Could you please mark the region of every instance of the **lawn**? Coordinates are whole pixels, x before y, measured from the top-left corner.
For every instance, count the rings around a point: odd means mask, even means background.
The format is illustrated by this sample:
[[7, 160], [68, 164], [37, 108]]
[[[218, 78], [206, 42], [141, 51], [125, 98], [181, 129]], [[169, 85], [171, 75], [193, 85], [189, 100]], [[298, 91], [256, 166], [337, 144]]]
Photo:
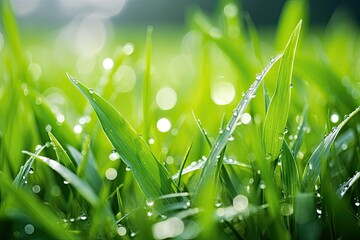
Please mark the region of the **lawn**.
[[307, 1], [286, 1], [276, 27], [270, 29], [258, 28], [249, 14], [243, 13], [236, 0], [223, 1], [214, 15], [210, 16], [195, 7], [188, 12], [187, 27], [139, 27], [119, 26], [108, 43], [96, 50], [96, 42], [82, 37], [63, 38], [68, 32], [56, 33], [48, 29], [21, 29], [7, 0], [0, 2], [0, 230], [3, 239], [273, 239], [356, 239], [360, 234], [360, 125], [360, 44], [357, 24], [337, 11], [326, 26], [315, 27], [309, 23]]

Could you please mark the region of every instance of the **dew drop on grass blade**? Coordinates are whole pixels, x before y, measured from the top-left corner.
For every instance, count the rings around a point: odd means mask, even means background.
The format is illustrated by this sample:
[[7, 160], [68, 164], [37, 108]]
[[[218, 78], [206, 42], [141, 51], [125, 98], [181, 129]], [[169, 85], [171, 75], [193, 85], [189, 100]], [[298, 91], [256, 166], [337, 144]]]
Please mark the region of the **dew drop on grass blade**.
[[330, 149], [342, 127], [355, 115], [360, 111], [360, 107], [358, 107], [336, 127], [334, 127], [331, 131], [322, 141], [317, 147], [313, 153], [310, 157], [305, 168], [302, 180], [302, 190], [306, 192], [312, 192], [314, 189], [316, 181], [320, 174], [322, 165], [322, 160], [324, 159], [326, 160], [329, 155]]
[[[112, 144], [117, 151], [121, 158], [131, 170], [140, 188], [148, 199], [153, 199], [166, 194], [175, 193], [176, 186], [173, 181], [172, 181], [166, 168], [161, 164], [158, 161], [152, 153], [148, 145], [145, 141], [126, 120], [118, 111], [105, 100], [92, 90], [90, 93], [89, 89], [68, 74], [69, 78], [80, 91], [87, 99], [94, 109], [97, 115], [105, 133]], [[170, 199], [165, 199], [165, 203], [170, 203]]]
[[250, 87], [246, 92], [241, 100], [237, 106], [234, 110], [232, 115], [228, 123], [225, 128], [221, 134], [219, 133], [216, 139], [214, 144], [213, 144], [206, 162], [201, 174], [195, 193], [194, 197], [194, 201], [199, 200], [207, 199], [207, 201], [212, 201], [213, 197], [215, 193], [213, 192], [209, 194], [208, 190], [214, 188], [208, 186], [213, 186], [218, 176], [216, 176], [215, 171], [218, 159], [217, 156], [220, 156], [221, 152], [225, 147], [229, 140], [229, 138], [233, 133], [241, 117], [251, 100], [253, 95], [255, 94], [259, 86], [267, 73], [275, 63], [281, 58], [282, 54], [275, 56], [260, 74], [256, 75], [256, 79]]

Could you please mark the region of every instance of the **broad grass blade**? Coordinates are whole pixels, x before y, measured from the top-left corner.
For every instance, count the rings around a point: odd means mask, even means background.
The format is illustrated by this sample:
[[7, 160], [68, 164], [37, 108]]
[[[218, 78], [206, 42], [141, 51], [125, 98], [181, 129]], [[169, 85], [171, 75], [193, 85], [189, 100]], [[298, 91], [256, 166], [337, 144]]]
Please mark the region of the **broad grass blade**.
[[91, 187], [82, 180], [75, 174], [70, 170], [58, 162], [54, 160], [25, 151], [22, 152], [35, 158], [36, 159], [41, 161], [47, 165], [55, 171], [60, 175], [74, 187], [82, 196], [85, 199], [92, 205], [96, 207], [99, 202], [99, 198], [98, 197], [91, 188]]
[[313, 191], [316, 181], [320, 174], [322, 165], [322, 160], [327, 158], [329, 155], [330, 149], [342, 127], [355, 115], [360, 111], [360, 107], [357, 107], [354, 111], [341, 122], [338, 126], [333, 128], [331, 131], [323, 140], [318, 146], [310, 157], [307, 164], [303, 174], [302, 183], [302, 190], [308, 192]]
[[294, 30], [285, 48], [283, 56], [281, 61], [274, 95], [271, 100], [267, 114], [265, 118], [264, 131], [264, 141], [266, 153], [266, 160], [275, 160], [279, 155], [284, 137], [284, 130], [286, 126], [290, 106], [291, 92], [291, 83], [295, 54], [301, 28], [301, 20]]
[[94, 109], [107, 136], [117, 151], [121, 158], [131, 169], [137, 182], [147, 198], [149, 199], [153, 199], [165, 194], [174, 193], [176, 188], [174, 182], [170, 179], [169, 174], [165, 167], [159, 163], [144, 140], [123, 117], [120, 113], [115, 110], [107, 101], [102, 98], [91, 89], [89, 89], [69, 75], [68, 76], [69, 78], [88, 100]]

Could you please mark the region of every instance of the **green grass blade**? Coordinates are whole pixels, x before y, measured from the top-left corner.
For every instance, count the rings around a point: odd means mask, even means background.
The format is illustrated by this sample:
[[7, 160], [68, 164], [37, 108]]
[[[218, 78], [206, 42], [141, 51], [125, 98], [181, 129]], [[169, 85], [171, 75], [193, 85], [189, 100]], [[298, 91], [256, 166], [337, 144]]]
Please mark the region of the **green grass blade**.
[[47, 165], [55, 171], [60, 175], [74, 187], [83, 197], [85, 199], [92, 205], [95, 206], [98, 204], [99, 200], [98, 196], [93, 191], [90, 186], [83, 181], [75, 174], [70, 170], [56, 161], [45, 157], [41, 156], [25, 151], [22, 152], [33, 157], [36, 159], [41, 161]]
[[170, 178], [168, 172], [163, 165], [159, 163], [152, 153], [149, 147], [144, 140], [123, 117], [120, 113], [115, 110], [111, 105], [92, 90], [87, 88], [69, 75], [68, 76], [74, 84], [90, 102], [98, 116], [104, 130], [107, 136], [119, 154], [121, 158], [131, 169], [137, 182], [147, 198], [153, 199], [165, 194], [174, 193], [175, 185]]
[[305, 133], [305, 129], [307, 125], [307, 114], [308, 110], [306, 105], [305, 107], [302, 114], [301, 120], [299, 124], [298, 129], [299, 129], [297, 134], [297, 138], [294, 144], [292, 149], [292, 153], [295, 159], [299, 151], [302, 144], [304, 135]]
[[153, 27], [149, 26], [147, 30], [146, 51], [146, 61], [144, 77], [142, 84], [142, 111], [143, 115], [144, 137], [145, 141], [148, 141], [151, 128], [150, 107], [151, 109], [150, 97], [150, 93], [151, 93], [150, 89], [151, 75], [151, 66], [152, 44], [152, 37]]
[[300, 178], [295, 159], [286, 141], [284, 141], [283, 144], [282, 150], [283, 150], [281, 155], [280, 158], [282, 169], [281, 174], [282, 172], [282, 180], [283, 180], [285, 196], [290, 198], [295, 195], [299, 187], [300, 182]]
[[340, 186], [336, 192], [336, 194], [342, 198], [350, 188], [360, 177], [360, 172], [356, 172], [354, 176], [352, 177], [347, 181]]
[[74, 164], [70, 158], [67, 153], [64, 149], [59, 142], [51, 132], [48, 132], [49, 136], [50, 139], [53, 144], [53, 147], [57, 157], [60, 162], [67, 168], [74, 172], [75, 172], [76, 168]]
[[295, 54], [299, 36], [301, 28], [301, 20], [294, 30], [285, 48], [283, 56], [280, 65], [277, 82], [276, 83], [276, 89], [273, 97], [271, 100], [267, 114], [265, 118], [264, 131], [264, 141], [266, 153], [266, 160], [275, 160], [279, 155], [282, 144], [284, 137], [284, 130], [286, 126], [290, 106], [291, 90], [291, 83]]
[[[54, 239], [64, 238], [65, 239], [76, 239], [75, 237], [57, 224], [61, 220], [41, 202], [27, 191], [21, 188], [17, 188], [4, 174], [3, 172], [0, 172], [0, 188], [8, 197], [12, 198], [5, 198], [10, 200], [16, 204], [19, 208], [19, 210], [23, 211], [31, 220], [35, 224], [50, 235]], [[2, 200], [3, 207], [2, 212], [6, 211], [6, 200], [5, 202]], [[9, 211], [13, 211], [11, 208]]]
[[[27, 180], [27, 176], [28, 176], [31, 170], [33, 162], [34, 162], [34, 157], [31, 156], [25, 163], [24, 165], [20, 167], [20, 171], [19, 172], [16, 176], [14, 183], [17, 187], [22, 186], [24, 185], [26, 180]], [[42, 150], [46, 147], [48, 146], [46, 145], [44, 145], [35, 152], [35, 154], [40, 154]]]
[[[231, 118], [226, 126], [224, 130], [219, 131], [219, 133], [215, 142], [212, 147], [204, 167], [201, 174], [194, 197], [195, 202], [197, 198], [201, 199], [206, 199], [206, 201], [212, 201], [214, 196], [215, 192], [209, 193], [209, 189], [214, 190], [213, 186], [218, 176], [215, 175], [215, 170], [218, 160], [218, 158], [228, 142], [230, 137], [233, 133], [240, 120], [241, 115], [242, 115], [250, 102], [253, 96], [256, 92], [263, 79], [267, 73], [273, 65], [282, 55], [278, 55], [270, 61], [266, 68], [261, 72], [263, 73], [257, 75], [254, 83], [252, 84], [243, 97], [236, 108], [234, 110]], [[202, 197], [198, 196], [202, 195]]]
[[321, 171], [322, 164], [322, 160], [327, 158], [329, 156], [330, 150], [338, 134], [344, 125], [355, 115], [360, 111], [360, 107], [358, 107], [336, 127], [334, 127], [331, 131], [323, 140], [318, 146], [310, 157], [304, 170], [302, 181], [302, 190], [308, 192], [313, 191], [317, 179]]

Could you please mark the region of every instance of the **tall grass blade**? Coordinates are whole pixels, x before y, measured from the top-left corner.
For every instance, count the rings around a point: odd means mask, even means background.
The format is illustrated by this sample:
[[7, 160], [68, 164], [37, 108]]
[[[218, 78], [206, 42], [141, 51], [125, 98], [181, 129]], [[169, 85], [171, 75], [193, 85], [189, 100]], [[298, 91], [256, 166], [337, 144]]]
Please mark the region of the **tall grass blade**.
[[305, 131], [307, 124], [307, 114], [308, 110], [306, 105], [305, 107], [302, 114], [300, 122], [298, 127], [298, 131], [296, 135], [297, 137], [293, 146], [292, 151], [293, 157], [296, 158], [302, 144], [304, 135], [306, 131]]
[[344, 183], [337, 189], [336, 194], [340, 197], [342, 198], [350, 188], [360, 177], [360, 172], [356, 172], [354, 176], [349, 179], [349, 180]]
[[322, 160], [327, 158], [329, 155], [330, 149], [342, 127], [355, 115], [360, 111], [360, 107], [358, 107], [341, 122], [338, 126], [333, 128], [331, 131], [323, 140], [317, 147], [313, 153], [310, 157], [307, 163], [302, 179], [302, 190], [308, 192], [313, 191], [315, 186], [316, 181], [321, 171], [322, 164]]
[[97, 195], [94, 192], [89, 185], [88, 185], [83, 181], [75, 174], [64, 166], [62, 165], [58, 162], [54, 160], [25, 151], [22, 152], [24, 153], [35, 158], [35, 159], [39, 160], [47, 165], [55, 171], [60, 175], [80, 193], [83, 197], [85, 199], [93, 206], [97, 206], [99, 199]]
[[301, 20], [294, 30], [285, 48], [283, 56], [281, 61], [274, 95], [270, 103], [268, 111], [265, 118], [264, 131], [264, 141], [266, 153], [266, 160], [275, 160], [279, 155], [284, 137], [284, 130], [286, 126], [290, 106], [291, 92], [291, 83], [295, 54], [301, 28]]
[[280, 158], [282, 169], [281, 174], [282, 172], [282, 180], [283, 180], [285, 196], [290, 198], [295, 195], [299, 187], [300, 182], [300, 178], [298, 170], [295, 159], [286, 141], [284, 141], [283, 144], [282, 151], [282, 155], [281, 153]]
[[53, 144], [53, 147], [57, 157], [60, 162], [67, 168], [74, 172], [75, 172], [76, 168], [75, 165], [70, 158], [65, 150], [61, 145], [59, 142], [51, 132], [48, 133], [50, 139]]
[[120, 113], [115, 110], [111, 105], [92, 90], [87, 88], [82, 84], [69, 75], [68, 76], [69, 78], [91, 104], [97, 114], [101, 124], [107, 136], [117, 151], [121, 158], [131, 169], [137, 182], [147, 198], [152, 199], [160, 196], [166, 194], [174, 193], [175, 185], [170, 178], [168, 172], [163, 165], [160, 164], [154, 156], [144, 140], [123, 117]]
[[195, 202], [198, 197], [198, 200], [205, 198], [207, 202], [212, 200], [214, 196], [214, 192], [209, 194], [209, 188], [211, 192], [214, 190], [213, 186], [218, 176], [215, 176], [215, 170], [218, 160], [218, 158], [225, 147], [239, 122], [241, 116], [244, 112], [251, 100], [253, 96], [256, 92], [260, 84], [267, 73], [273, 65], [282, 55], [281, 54], [274, 57], [267, 66], [261, 73], [256, 76], [256, 80], [250, 87], [245, 94], [237, 106], [234, 110], [232, 116], [229, 121], [224, 130], [220, 131], [212, 147], [202, 172], [195, 192], [194, 198]]

